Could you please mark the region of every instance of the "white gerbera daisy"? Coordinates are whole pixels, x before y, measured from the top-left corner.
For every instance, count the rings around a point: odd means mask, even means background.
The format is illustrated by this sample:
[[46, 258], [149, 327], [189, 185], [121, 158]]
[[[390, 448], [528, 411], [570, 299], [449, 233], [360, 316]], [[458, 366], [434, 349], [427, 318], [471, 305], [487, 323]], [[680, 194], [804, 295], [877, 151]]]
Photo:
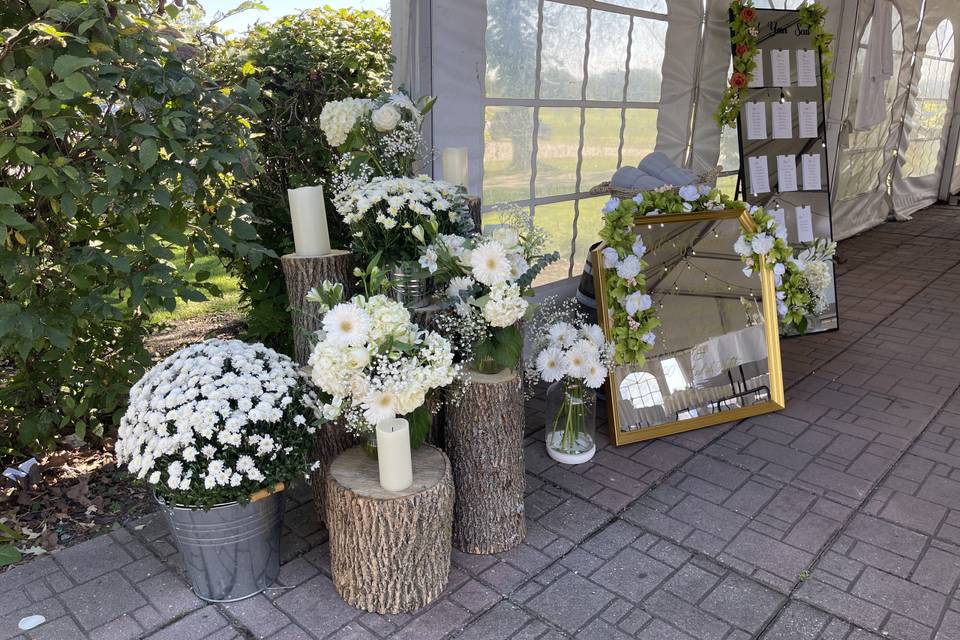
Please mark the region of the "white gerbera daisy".
[[556, 382], [562, 378], [566, 369], [566, 360], [562, 350], [557, 347], [548, 347], [538, 354], [536, 363], [537, 369], [542, 379], [546, 382]]
[[594, 344], [598, 346], [603, 345], [605, 341], [604, 333], [601, 327], [595, 324], [591, 324], [582, 328], [583, 335]]
[[601, 387], [607, 377], [607, 369], [597, 361], [594, 360], [587, 363], [584, 370], [584, 381], [587, 387], [596, 388]]
[[473, 286], [474, 282], [472, 278], [464, 276], [456, 276], [451, 279], [447, 288], [447, 296], [451, 298], [459, 298], [461, 293], [469, 289]]
[[566, 353], [569, 368], [568, 373], [578, 378], [586, 378], [590, 363], [599, 361], [599, 354], [596, 345], [586, 339], [582, 339], [577, 341]]
[[362, 402], [362, 406], [364, 410], [364, 417], [370, 424], [375, 425], [384, 420], [396, 417], [398, 399], [395, 393], [389, 390], [384, 389], [382, 390], [371, 390], [364, 398]]
[[548, 331], [548, 337], [551, 344], [563, 347], [571, 347], [577, 338], [577, 330], [570, 324], [566, 322], [557, 322], [550, 327]]
[[474, 278], [479, 282], [488, 286], [502, 283], [509, 279], [511, 272], [511, 265], [503, 248], [498, 242], [490, 241], [476, 246], [470, 253], [470, 263]]
[[323, 318], [323, 328], [328, 342], [335, 345], [359, 346], [367, 342], [370, 326], [370, 318], [366, 312], [353, 303], [340, 303], [331, 309]]

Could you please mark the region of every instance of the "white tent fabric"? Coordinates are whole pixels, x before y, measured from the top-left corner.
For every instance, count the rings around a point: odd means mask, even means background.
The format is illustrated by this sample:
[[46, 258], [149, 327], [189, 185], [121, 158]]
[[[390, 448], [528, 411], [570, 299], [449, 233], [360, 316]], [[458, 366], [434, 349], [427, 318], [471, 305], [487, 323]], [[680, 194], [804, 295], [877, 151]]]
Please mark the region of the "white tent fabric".
[[887, 116], [885, 95], [887, 83], [894, 75], [894, 63], [892, 23], [893, 6], [890, 0], [875, 0], [871, 18], [873, 26], [870, 33], [858, 89], [857, 108], [853, 127], [859, 131], [868, 130], [885, 121]]
[[[427, 130], [435, 147], [468, 147], [470, 191], [483, 196], [486, 210], [499, 203], [516, 202], [535, 211], [540, 222], [561, 235], [571, 275], [595, 236], [602, 200], [589, 197], [588, 190], [620, 166], [635, 165], [641, 155], [655, 149], [698, 174], [713, 169], [720, 158], [721, 134], [711, 116], [729, 77], [730, 51], [726, 0], [392, 0], [397, 79], [416, 93], [431, 93], [439, 98]], [[895, 35], [893, 74], [884, 87], [887, 99], [883, 120], [863, 132], [853, 132], [863, 75], [864, 37], [876, 5], [887, 5], [891, 0], [823, 0], [828, 9], [827, 29], [834, 33], [834, 85], [827, 113], [828, 156], [834, 177], [834, 236], [840, 240], [880, 223], [893, 211], [902, 218], [960, 188], [960, 116], [955, 119], [958, 65], [951, 63], [948, 84], [937, 89], [948, 98], [941, 130], [918, 137], [930, 90], [922, 73], [930, 39], [944, 20], [960, 31], [960, 3], [955, 0], [892, 0], [891, 30]], [[923, 176], [907, 163], [922, 146], [937, 150], [933, 168]], [[510, 17], [517, 29], [508, 37], [492, 31], [491, 10]], [[801, 0], [755, 0], [759, 8], [796, 9]], [[513, 74], [513, 85], [502, 87], [504, 74]], [[622, 92], [609, 83], [620, 73]], [[943, 64], [927, 65], [943, 75]], [[504, 41], [516, 50], [504, 52]], [[443, 169], [434, 161], [434, 174]], [[734, 147], [725, 146], [728, 158]]]

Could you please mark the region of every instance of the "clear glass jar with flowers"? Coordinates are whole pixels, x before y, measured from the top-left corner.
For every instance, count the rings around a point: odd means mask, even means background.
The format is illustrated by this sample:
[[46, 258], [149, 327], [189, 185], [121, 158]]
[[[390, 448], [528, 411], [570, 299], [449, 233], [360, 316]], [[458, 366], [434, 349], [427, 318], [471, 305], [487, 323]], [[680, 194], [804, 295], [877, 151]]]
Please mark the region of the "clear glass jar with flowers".
[[[613, 345], [605, 339], [602, 328], [594, 324], [584, 324], [578, 314], [570, 313], [570, 305], [560, 305], [555, 307], [547, 306], [537, 316], [529, 332], [532, 344], [531, 355], [526, 367], [526, 375], [531, 387], [540, 382], [548, 383], [545, 422], [545, 443], [549, 457], [565, 464], [581, 464], [592, 459], [596, 450], [595, 416], [596, 412], [596, 392], [607, 380], [609, 367], [613, 364]], [[565, 314], [549, 323], [543, 322], [555, 308]]]

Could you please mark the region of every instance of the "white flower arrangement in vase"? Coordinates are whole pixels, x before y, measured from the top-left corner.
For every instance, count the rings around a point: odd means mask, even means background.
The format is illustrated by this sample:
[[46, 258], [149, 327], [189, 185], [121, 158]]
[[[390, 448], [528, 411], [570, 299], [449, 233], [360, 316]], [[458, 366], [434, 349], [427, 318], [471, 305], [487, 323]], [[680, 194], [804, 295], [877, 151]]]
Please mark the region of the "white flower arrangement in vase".
[[341, 180], [357, 180], [363, 182], [375, 176], [410, 176], [422, 139], [421, 127], [424, 117], [433, 106], [436, 98], [424, 97], [415, 102], [407, 93], [399, 92], [383, 93], [372, 99], [349, 98], [326, 103], [321, 111], [320, 124], [328, 143], [341, 153], [340, 166], [344, 175]]
[[418, 261], [439, 282], [444, 284], [447, 298], [454, 303], [452, 310], [437, 316], [437, 327], [453, 342], [460, 360], [470, 363], [471, 368], [481, 373], [493, 373], [518, 366], [523, 346], [523, 337], [518, 324], [527, 315], [530, 305], [525, 298], [532, 295], [532, 283], [541, 270], [559, 258], [557, 253], [546, 254], [547, 234], [518, 210], [504, 214], [502, 224], [489, 226], [483, 234], [468, 237], [440, 234], [434, 243], [426, 246]]
[[255, 492], [289, 482], [306, 471], [305, 455], [311, 450], [317, 419], [315, 415], [316, 399], [291, 359], [261, 345], [215, 339], [181, 349], [154, 366], [131, 388], [128, 408], [121, 419], [116, 447], [117, 461], [137, 479], [146, 481], [168, 504], [201, 507], [230, 502], [246, 502]]
[[416, 262], [424, 245], [429, 244], [440, 234], [464, 233], [474, 227], [464, 198], [456, 186], [421, 175], [415, 178], [378, 177], [365, 184], [354, 184], [334, 197], [334, 204], [353, 235], [353, 250], [363, 264], [379, 255], [381, 264], [392, 265], [407, 262]]
[[415, 448], [424, 441], [430, 426], [430, 413], [424, 405], [429, 391], [451, 385], [460, 369], [453, 361], [453, 353], [449, 342], [436, 332], [422, 330], [412, 322], [409, 311], [401, 304], [382, 295], [356, 296], [347, 302], [342, 301], [342, 287], [325, 282], [321, 288], [312, 290], [306, 298], [321, 305], [322, 325], [308, 363], [311, 379], [319, 392], [319, 408], [325, 420], [343, 419], [347, 430], [369, 446], [377, 423], [390, 418], [403, 417], [409, 421], [411, 444]]
[[579, 464], [590, 460], [595, 452], [595, 390], [603, 386], [614, 361], [614, 344], [605, 338], [602, 328], [594, 324], [583, 324], [579, 314], [562, 307], [558, 314], [547, 303], [539, 312], [528, 334], [531, 338], [531, 355], [527, 362], [526, 377], [531, 387], [540, 382], [548, 383], [545, 440], [548, 454], [557, 461], [569, 464]]

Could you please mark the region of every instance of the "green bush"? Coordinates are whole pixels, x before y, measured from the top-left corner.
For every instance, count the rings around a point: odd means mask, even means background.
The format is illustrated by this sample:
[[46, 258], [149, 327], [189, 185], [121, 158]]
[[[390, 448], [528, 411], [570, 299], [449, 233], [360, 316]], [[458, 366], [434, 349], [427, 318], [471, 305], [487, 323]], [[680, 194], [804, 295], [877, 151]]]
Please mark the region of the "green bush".
[[[229, 83], [256, 77], [263, 89], [261, 100], [264, 110], [254, 125], [265, 168], [254, 184], [244, 190], [244, 197], [253, 204], [258, 234], [264, 245], [278, 255], [294, 252], [286, 189], [325, 182], [335, 171], [334, 149], [327, 144], [318, 122], [324, 103], [349, 97], [368, 97], [378, 94], [388, 83], [391, 63], [389, 23], [372, 11], [335, 10], [325, 6], [252, 28], [245, 37], [232, 40], [212, 53], [211, 72]], [[244, 257], [230, 261], [230, 270], [241, 280], [241, 303], [247, 313], [249, 336], [285, 353], [292, 353], [292, 329], [284, 281], [279, 260], [266, 261], [258, 266]], [[348, 246], [347, 232], [336, 216], [327, 189], [327, 209], [329, 213], [332, 245], [339, 247]]]
[[[150, 314], [175, 308], [179, 300], [198, 300], [219, 293], [205, 272], [188, 270], [202, 256], [226, 252], [257, 262], [263, 255], [247, 206], [236, 194], [238, 184], [249, 180], [258, 167], [248, 123], [255, 115], [248, 103], [260, 92], [255, 80], [247, 80], [244, 88], [213, 85], [194, 61], [197, 49], [183, 41], [178, 32], [131, 1], [7, 0], [0, 12], [0, 83], [0, 241], [0, 355], [7, 374], [0, 385], [0, 457], [50, 446], [65, 433], [99, 436], [120, 418], [129, 386], [151, 361], [142, 343]], [[175, 261], [174, 248], [182, 248], [184, 259]]]

